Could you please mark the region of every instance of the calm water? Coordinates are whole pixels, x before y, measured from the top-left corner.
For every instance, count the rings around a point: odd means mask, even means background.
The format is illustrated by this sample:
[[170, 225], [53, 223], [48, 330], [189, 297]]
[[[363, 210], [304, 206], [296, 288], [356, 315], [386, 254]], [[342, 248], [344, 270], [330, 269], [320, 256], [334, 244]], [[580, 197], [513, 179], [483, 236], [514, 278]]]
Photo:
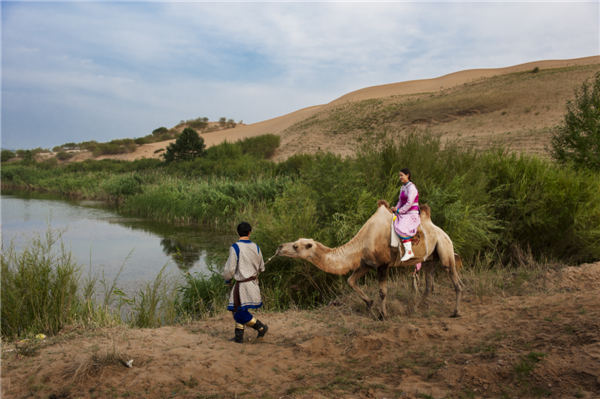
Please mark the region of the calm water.
[[89, 202], [71, 202], [37, 196], [7, 195], [3, 193], [1, 197], [2, 245], [4, 249], [12, 242], [16, 250], [20, 252], [29, 245], [35, 236], [44, 235], [49, 229], [62, 233], [62, 243], [81, 267], [82, 275], [87, 276], [89, 272], [102, 279], [102, 272], [108, 281], [112, 281], [124, 264], [123, 270], [118, 280], [121, 288], [134, 288], [145, 282], [152, 281], [162, 267], [166, 266], [167, 273], [174, 276], [181, 275], [180, 270], [208, 274], [210, 269], [220, 269], [228, 253], [229, 245], [237, 238], [234, 234], [227, 236], [210, 231], [203, 231], [197, 228], [179, 227], [147, 221], [142, 219], [123, 217], [111, 210], [102, 208], [101, 204]]

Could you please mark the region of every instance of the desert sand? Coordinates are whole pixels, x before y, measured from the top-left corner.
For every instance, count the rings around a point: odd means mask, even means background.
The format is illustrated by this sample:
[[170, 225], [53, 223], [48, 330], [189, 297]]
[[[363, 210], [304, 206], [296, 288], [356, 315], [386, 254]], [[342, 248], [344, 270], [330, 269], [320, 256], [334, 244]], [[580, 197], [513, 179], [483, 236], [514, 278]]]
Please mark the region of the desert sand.
[[[94, 330], [69, 329], [41, 343], [39, 353], [32, 356], [17, 355], [13, 343], [2, 346], [2, 398], [9, 398], [326, 398], [562, 398], [600, 398], [600, 266], [599, 262], [550, 272], [538, 281], [523, 283], [523, 295], [486, 294], [467, 276], [462, 318], [450, 318], [453, 297], [450, 285], [440, 276], [438, 290], [426, 305], [414, 308], [402, 276], [391, 288], [390, 318], [381, 322], [368, 313], [356, 294], [349, 294], [317, 310], [257, 314], [270, 328], [266, 336], [258, 341], [254, 329], [246, 332], [246, 342], [240, 345], [229, 341], [233, 334], [233, 321], [228, 313], [183, 325], [153, 329], [105, 328]], [[133, 360], [131, 369], [119, 361]]]

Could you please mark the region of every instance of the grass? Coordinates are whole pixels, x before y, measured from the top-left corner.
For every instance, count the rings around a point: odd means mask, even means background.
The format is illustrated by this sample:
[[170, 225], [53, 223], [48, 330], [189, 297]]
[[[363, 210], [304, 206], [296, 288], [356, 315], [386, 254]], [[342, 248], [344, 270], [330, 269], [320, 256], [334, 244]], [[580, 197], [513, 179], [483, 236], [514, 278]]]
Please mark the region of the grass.
[[[26, 338], [22, 343], [17, 343], [17, 352], [28, 355], [35, 355], [42, 344], [33, 337], [40, 333], [55, 335], [67, 325], [76, 325], [93, 328], [126, 324], [136, 327], [155, 327], [187, 320], [198, 314], [184, 306], [184, 296], [179, 293], [191, 288], [179, 287], [172, 281], [165, 278], [164, 267], [153, 280], [130, 296], [117, 287], [120, 271], [111, 282], [91, 276], [81, 280], [81, 267], [72, 261], [70, 253], [66, 251], [60, 240], [60, 233], [49, 229], [43, 237], [35, 237], [21, 253], [17, 253], [12, 245], [5, 249], [1, 255], [2, 267], [2, 284], [1, 288], [2, 302], [1, 314], [2, 318], [1, 330], [2, 336], [9, 339]], [[102, 297], [97, 296], [97, 287], [102, 286]]]
[[2, 319], [1, 328], [2, 336], [11, 337], [33, 335], [43, 332], [47, 334], [54, 334], [61, 330], [64, 325], [75, 320], [75, 316], [79, 303], [77, 294], [78, 284], [78, 268], [72, 260], [71, 255], [61, 244], [56, 252], [55, 248], [59, 242], [60, 235], [49, 230], [44, 237], [36, 237], [30, 246], [20, 254], [17, 254], [12, 245], [2, 251], [1, 257], [2, 279], [2, 290], [1, 294], [2, 304], [1, 315]]

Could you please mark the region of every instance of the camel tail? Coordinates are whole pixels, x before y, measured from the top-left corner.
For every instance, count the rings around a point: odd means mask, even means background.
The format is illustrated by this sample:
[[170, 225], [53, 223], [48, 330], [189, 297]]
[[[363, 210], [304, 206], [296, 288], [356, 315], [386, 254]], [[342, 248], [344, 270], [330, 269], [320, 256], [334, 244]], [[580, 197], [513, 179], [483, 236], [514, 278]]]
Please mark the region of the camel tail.
[[458, 272], [461, 268], [462, 270], [463, 264], [462, 259], [459, 255], [455, 253], [454, 256], [455, 262], [455, 266]]

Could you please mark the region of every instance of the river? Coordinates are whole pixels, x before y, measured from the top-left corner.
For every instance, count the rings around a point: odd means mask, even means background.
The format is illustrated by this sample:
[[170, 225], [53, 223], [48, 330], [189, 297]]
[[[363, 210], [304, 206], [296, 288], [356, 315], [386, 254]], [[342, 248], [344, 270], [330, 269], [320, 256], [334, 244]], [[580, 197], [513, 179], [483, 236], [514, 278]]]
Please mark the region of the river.
[[35, 237], [44, 236], [48, 230], [60, 235], [62, 243], [81, 269], [82, 276], [94, 276], [111, 282], [122, 269], [118, 279], [118, 286], [128, 291], [154, 279], [163, 266], [169, 276], [179, 276], [185, 271], [207, 275], [212, 270], [218, 270], [226, 258], [230, 244], [237, 238], [235, 234], [226, 235], [191, 227], [174, 226], [138, 218], [125, 217], [98, 202], [82, 201], [67, 201], [37, 194], [2, 194], [0, 199], [2, 244], [3, 252], [12, 244], [18, 253], [27, 248]]

